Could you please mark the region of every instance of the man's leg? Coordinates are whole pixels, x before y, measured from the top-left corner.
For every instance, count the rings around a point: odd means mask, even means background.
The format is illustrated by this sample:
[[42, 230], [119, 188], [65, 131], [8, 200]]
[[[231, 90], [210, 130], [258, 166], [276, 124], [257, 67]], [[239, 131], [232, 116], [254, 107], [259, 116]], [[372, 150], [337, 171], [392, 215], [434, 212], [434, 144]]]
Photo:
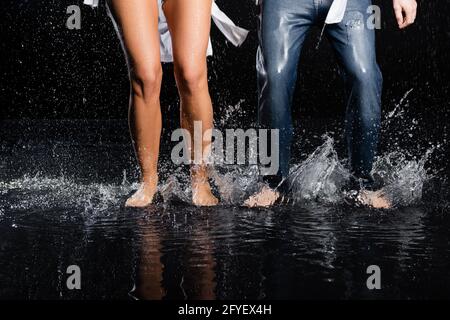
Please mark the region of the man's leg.
[[340, 63], [343, 68], [347, 92], [346, 136], [348, 147], [348, 152], [351, 169], [356, 178], [361, 180], [365, 188], [374, 188], [374, 183], [371, 174], [375, 155], [377, 150], [379, 135], [381, 115], [382, 76], [376, 60], [375, 37], [375, 31], [367, 26], [368, 15], [367, 10], [371, 4], [371, 0], [349, 0], [347, 10], [341, 23], [327, 26], [327, 34], [330, 38]]
[[292, 127], [291, 110], [292, 100], [297, 78], [297, 67], [302, 46], [307, 32], [312, 24], [315, 17], [315, 9], [312, 1], [306, 0], [264, 0], [261, 7], [260, 26], [260, 44], [257, 55], [258, 95], [258, 118], [261, 128], [280, 130], [280, 167], [276, 177], [274, 186], [289, 174], [290, 151], [293, 131]]
[[[316, 17], [316, 9], [312, 0], [263, 0], [261, 6], [259, 33], [260, 45], [258, 49], [257, 58], [258, 92], [258, 118], [261, 129], [279, 129], [279, 169], [276, 175], [264, 177], [271, 188], [275, 189], [283, 179], [288, 176], [291, 144], [293, 131], [292, 126], [291, 112], [292, 98], [296, 83], [298, 62], [301, 50], [307, 32]], [[246, 205], [255, 206], [272, 204], [266, 201], [262, 204], [258, 194]], [[272, 194], [271, 199], [279, 197], [275, 194]], [[270, 146], [269, 141], [266, 146]]]

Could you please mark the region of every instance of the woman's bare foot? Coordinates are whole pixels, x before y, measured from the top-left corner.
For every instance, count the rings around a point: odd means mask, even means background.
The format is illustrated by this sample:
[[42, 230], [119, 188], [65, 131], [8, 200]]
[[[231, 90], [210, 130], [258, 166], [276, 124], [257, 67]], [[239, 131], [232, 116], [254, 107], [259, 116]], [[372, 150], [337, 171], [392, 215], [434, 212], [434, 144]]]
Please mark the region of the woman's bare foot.
[[208, 180], [208, 170], [207, 166], [201, 166], [193, 166], [191, 169], [192, 201], [195, 206], [216, 206], [220, 201], [212, 194], [211, 187]]
[[377, 191], [363, 191], [359, 194], [358, 199], [362, 204], [372, 207], [376, 209], [388, 209], [392, 208], [392, 204], [390, 202], [382, 192], [381, 190]]
[[141, 208], [149, 206], [153, 201], [154, 196], [157, 192], [158, 178], [154, 178], [146, 181], [142, 182], [139, 188], [126, 202], [125, 206], [130, 207]]
[[192, 183], [192, 201], [194, 205], [199, 206], [214, 206], [218, 205], [219, 201], [212, 193], [211, 188], [209, 182], [195, 182], [197, 183]]
[[266, 186], [264, 186], [262, 190], [245, 201], [244, 205], [251, 208], [260, 207], [269, 207], [273, 205], [280, 197], [280, 193], [275, 190], [270, 188]]

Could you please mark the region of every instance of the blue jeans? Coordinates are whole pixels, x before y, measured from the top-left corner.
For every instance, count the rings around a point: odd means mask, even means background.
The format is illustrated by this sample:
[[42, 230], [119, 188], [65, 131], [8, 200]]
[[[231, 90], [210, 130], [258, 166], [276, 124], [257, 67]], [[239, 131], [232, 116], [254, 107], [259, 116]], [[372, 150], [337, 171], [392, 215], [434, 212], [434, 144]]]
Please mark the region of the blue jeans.
[[[258, 89], [258, 115], [260, 125], [266, 129], [280, 129], [280, 168], [277, 176], [265, 177], [274, 186], [288, 176], [293, 132], [291, 114], [291, 109], [297, 76], [298, 63], [303, 44], [308, 31], [313, 25], [322, 26], [333, 0], [262, 0], [259, 29], [260, 43], [257, 55]], [[368, 9], [372, 0], [349, 0], [343, 22], [326, 26], [325, 34], [331, 42], [343, 72], [346, 89], [346, 139], [348, 146], [349, 165], [355, 177], [363, 179], [369, 186], [372, 181], [371, 172], [378, 143], [381, 113], [382, 76], [376, 60], [375, 39], [374, 30], [367, 27]]]

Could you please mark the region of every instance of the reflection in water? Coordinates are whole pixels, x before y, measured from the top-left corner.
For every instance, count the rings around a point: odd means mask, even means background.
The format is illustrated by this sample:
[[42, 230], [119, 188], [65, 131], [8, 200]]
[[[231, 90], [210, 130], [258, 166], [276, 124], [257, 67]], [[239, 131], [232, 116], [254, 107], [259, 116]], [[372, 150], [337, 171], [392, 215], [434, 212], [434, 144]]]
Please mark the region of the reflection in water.
[[[195, 220], [187, 230], [183, 231], [175, 229], [175, 233], [183, 232], [183, 240], [179, 245], [167, 249], [162, 244], [170, 241], [171, 230], [166, 227], [156, 214], [156, 208], [147, 210], [149, 215], [139, 220], [139, 234], [141, 238], [135, 287], [131, 293], [135, 299], [156, 300], [173, 297], [200, 300], [211, 300], [215, 298], [215, 267], [214, 250], [213, 243], [210, 238], [207, 219], [202, 216], [188, 218]], [[180, 281], [178, 286], [175, 284]]]
[[161, 260], [161, 252], [162, 244], [156, 228], [153, 223], [142, 219], [139, 223], [141, 238], [140, 254], [137, 268], [136, 283], [135, 287], [130, 294], [137, 299], [156, 300], [161, 300], [165, 295], [165, 291], [162, 286], [163, 274], [163, 266]]
[[[116, 298], [126, 299], [129, 295], [137, 299], [228, 299], [401, 298], [448, 297], [450, 285], [450, 217], [440, 210], [417, 207], [385, 212], [343, 206], [326, 208], [277, 207], [271, 210], [251, 210], [240, 208], [212, 208], [199, 209], [183, 205], [155, 205], [145, 211], [125, 209], [111, 210], [106, 216], [87, 221], [83, 220], [83, 211], [75, 207], [42, 212], [24, 211], [6, 212], [0, 219], [1, 242], [0, 251], [0, 297], [58, 298]], [[65, 289], [65, 267], [72, 264], [80, 265], [83, 273], [83, 291], [71, 292]], [[365, 285], [366, 267], [377, 264], [383, 271], [383, 291], [368, 291]]]

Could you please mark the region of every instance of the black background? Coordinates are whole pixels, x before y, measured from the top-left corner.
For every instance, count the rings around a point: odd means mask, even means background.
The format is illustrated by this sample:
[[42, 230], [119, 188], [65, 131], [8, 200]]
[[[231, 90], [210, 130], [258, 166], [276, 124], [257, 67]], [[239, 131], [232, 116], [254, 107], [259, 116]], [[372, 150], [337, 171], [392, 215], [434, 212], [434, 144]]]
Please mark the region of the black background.
[[[118, 40], [103, 4], [97, 10], [83, 5], [81, 0], [2, 0], [0, 5], [1, 63], [0, 82], [1, 86], [0, 103], [0, 114], [3, 119], [41, 118], [104, 119], [127, 117], [129, 88], [125, 60]], [[418, 23], [404, 31], [398, 30], [393, 13], [391, 0], [375, 1], [382, 9], [382, 30], [377, 32], [378, 59], [384, 75], [384, 111], [392, 109], [407, 90], [414, 89], [409, 98], [409, 112], [433, 125], [448, 119], [449, 109], [448, 95], [449, 91], [450, 10], [448, 0], [419, 1]], [[240, 48], [233, 48], [213, 26], [212, 34], [216, 55], [210, 59], [210, 87], [217, 118], [224, 109], [241, 101], [241, 112], [234, 122], [237, 126], [244, 122], [248, 126], [256, 118], [256, 88], [255, 55], [257, 45], [256, 24], [257, 8], [252, 0], [217, 0], [220, 7], [239, 25], [251, 30], [248, 41]], [[301, 59], [299, 83], [295, 98], [294, 116], [300, 120], [303, 116], [324, 117], [342, 117], [344, 108], [342, 85], [334, 58], [328, 42], [324, 41], [319, 50], [313, 49], [318, 37], [318, 30], [314, 30], [310, 35]], [[178, 102], [170, 65], [166, 65], [162, 101], [165, 116], [178, 117], [177, 108], [166, 108]], [[73, 3], [82, 7], [82, 30], [68, 30], [65, 25], [68, 15], [65, 8]]]

